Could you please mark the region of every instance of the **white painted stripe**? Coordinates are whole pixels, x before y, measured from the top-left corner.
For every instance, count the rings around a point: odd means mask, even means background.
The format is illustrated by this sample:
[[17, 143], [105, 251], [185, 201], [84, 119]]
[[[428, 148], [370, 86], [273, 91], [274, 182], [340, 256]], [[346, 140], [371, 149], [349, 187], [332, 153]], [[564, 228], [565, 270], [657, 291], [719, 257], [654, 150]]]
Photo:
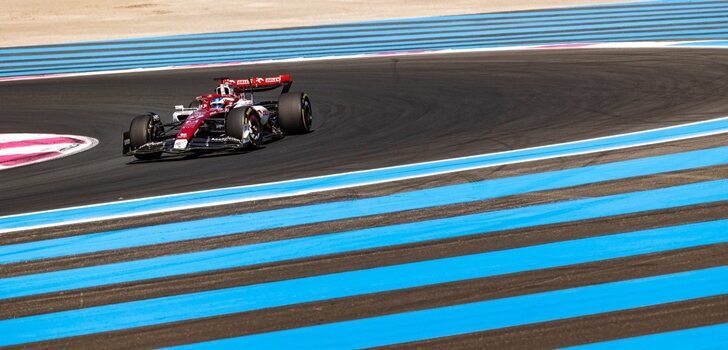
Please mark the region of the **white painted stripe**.
[[[645, 146], [728, 133], [728, 129], [721, 129], [715, 131], [683, 135], [653, 141], [636, 143], [628, 145], [605, 147], [588, 151], [575, 152], [481, 165], [459, 168], [452, 170], [434, 170], [424, 174], [409, 176], [405, 175], [378, 181], [364, 181], [353, 184], [318, 188], [287, 192], [282, 194], [261, 196], [230, 200], [223, 200], [198, 204], [181, 205], [147, 211], [141, 210], [133, 212], [100, 216], [90, 218], [57, 222], [46, 224], [0, 229], [0, 233], [14, 232], [25, 230], [46, 228], [106, 220], [134, 217], [169, 212], [218, 206], [267, 199], [282, 198], [329, 191], [426, 177], [506, 165], [560, 158]], [[303, 178], [258, 184], [179, 193], [112, 202], [101, 203], [2, 216], [0, 220], [49, 213], [58, 213], [65, 210], [70, 210], [92, 208], [113, 204], [124, 204], [147, 200], [154, 200], [186, 195], [208, 193], [212, 191], [250, 189], [307, 180], [322, 179], [334, 176], [361, 174], [421, 165], [436, 165], [443, 162], [471, 159], [477, 157], [503, 155], [513, 153], [543, 149], [549, 147], [561, 146], [647, 133], [727, 120], [728, 117], [719, 118], [653, 129], [574, 141], [500, 152], [394, 166], [388, 167]]]
[[47, 134], [29, 133], [0, 133], [0, 143], [10, 142], [31, 140], [47, 138], [58, 137], [74, 137], [70, 135]]
[[99, 142], [97, 139], [84, 136], [61, 134], [42, 134], [20, 133], [12, 133], [10, 134], [0, 134], [0, 143], [7, 142], [12, 142], [33, 140], [51, 138], [69, 138], [81, 141], [80, 143], [63, 143], [44, 145], [37, 145], [18, 147], [14, 147], [0, 150], [0, 156], [49, 152], [59, 152], [57, 156], [39, 159], [11, 165], [0, 165], [0, 170], [5, 170], [52, 160], [62, 158], [88, 150], [96, 146]]
[[0, 149], [0, 156], [11, 155], [32, 154], [36, 153], [51, 152], [60, 152], [81, 146], [85, 145], [87, 143], [63, 143], [48, 145], [35, 145], [9, 148], [5, 149]]
[[[536, 50], [555, 49], [554, 45], [519, 46], [495, 48], [455, 49], [428, 51], [403, 52], [379, 54], [363, 54], [344, 56], [335, 56], [315, 58], [296, 58], [280, 60], [270, 60], [202, 65], [133, 69], [113, 71], [60, 74], [55, 75], [1, 78], [0, 81], [26, 80], [81, 76], [91, 76], [109, 74], [141, 73], [152, 71], [191, 69], [293, 62], [356, 59], [365, 59], [379, 57], [416, 55], [430, 55], [458, 53], [498, 51]], [[315, 190], [293, 192], [282, 195], [258, 197], [202, 204], [193, 204], [158, 210], [105, 216], [89, 219], [69, 221], [53, 224], [30, 226], [20, 228], [0, 229], [0, 233], [83, 223], [112, 219], [140, 216], [163, 212], [167, 212], [223, 205], [265, 199], [279, 198], [381, 183], [483, 168], [482, 166], [409, 177], [399, 178], [395, 180], [364, 182], [351, 186], [344, 186], [325, 188], [319, 188]], [[571, 43], [560, 49], [626, 48], [663, 48], [667, 47], [686, 48], [682, 46], [672, 46], [686, 43], [705, 42], [717, 42], [721, 40], [706, 40], [702, 41], [629, 42], [607, 43]], [[30, 215], [58, 212], [64, 210], [91, 208], [116, 203], [130, 203], [144, 200], [161, 199], [175, 196], [209, 192], [213, 190], [205, 190], [166, 195], [141, 198], [116, 202], [101, 203], [4, 216], [0, 219], [20, 217]], [[472, 158], [484, 155], [470, 156], [430, 162], [419, 163], [361, 171], [348, 172], [337, 174], [245, 186], [226, 188], [221, 189], [232, 189], [260, 187], [297, 181], [317, 179], [335, 175], [360, 174], [370, 171], [376, 171], [388, 169], [395, 169], [406, 166], [432, 164], [442, 161]], [[654, 142], [648, 142], [622, 147], [606, 148], [600, 151], [615, 150], [720, 134], [727, 132], [722, 131], [693, 135]], [[578, 142], [592, 141], [614, 137], [624, 136], [659, 130], [663, 130], [725, 119], [717, 119], [679, 125], [669, 127], [564, 143], [557, 145], [566, 145]], [[576, 152], [555, 157], [546, 157], [530, 159], [527, 161], [534, 161], [592, 153], [594, 152]], [[506, 154], [510, 152], [523, 151], [555, 146], [547, 145], [538, 147], [495, 153], [489, 155]], [[489, 167], [516, 163], [520, 162], [509, 162], [489, 165]], [[720, 46], [711, 46], [711, 48], [728, 48]]]
[[[306, 62], [355, 59], [366, 59], [378, 57], [387, 57], [421, 55], [429, 55], [462, 53], [511, 51], [526, 50], [563, 49], [623, 48], [696, 48], [696, 46], [673, 46], [678, 44], [693, 43], [697, 41], [672, 41], [656, 42], [648, 41], [642, 42], [591, 43], [582, 43], [585, 46], [571, 47], [553, 47], [564, 43], [543, 44], [532, 46], [513, 46], [493, 48], [453, 49], [396, 52], [332, 56], [309, 58], [298, 58], [221, 63], [158, 67], [154, 68], [139, 68], [90, 72], [68, 73], [7, 77], [0, 78], [0, 82], [49, 79], [59, 78], [141, 73], [160, 71], [201, 69], [282, 63]], [[726, 49], [728, 46], [705, 46], [714, 49]], [[703, 42], [719, 42], [724, 40], [708, 40]], [[569, 43], [566, 45], [576, 45], [580, 43]]]

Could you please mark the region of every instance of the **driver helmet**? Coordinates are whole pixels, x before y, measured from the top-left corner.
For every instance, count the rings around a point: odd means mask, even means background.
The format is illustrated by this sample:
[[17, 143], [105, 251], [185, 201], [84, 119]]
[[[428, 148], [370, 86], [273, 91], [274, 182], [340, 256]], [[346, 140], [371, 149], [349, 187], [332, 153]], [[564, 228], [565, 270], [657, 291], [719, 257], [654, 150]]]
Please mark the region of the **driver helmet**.
[[224, 98], [220, 97], [216, 98], [214, 98], [210, 103], [210, 108], [217, 108], [224, 109], [225, 107], [225, 102]]
[[221, 95], [232, 95], [233, 91], [228, 84], [221, 84], [216, 88], [215, 93]]

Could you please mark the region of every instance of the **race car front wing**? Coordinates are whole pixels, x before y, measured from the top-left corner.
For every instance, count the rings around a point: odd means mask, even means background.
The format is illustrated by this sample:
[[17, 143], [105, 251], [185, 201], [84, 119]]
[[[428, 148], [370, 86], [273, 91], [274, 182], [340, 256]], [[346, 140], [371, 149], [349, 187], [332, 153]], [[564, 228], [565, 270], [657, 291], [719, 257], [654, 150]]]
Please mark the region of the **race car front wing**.
[[131, 149], [131, 144], [129, 136], [129, 132], [124, 132], [123, 137], [123, 156], [131, 156], [137, 154], [146, 154], [159, 153], [178, 154], [196, 151], [203, 151], [207, 150], [211, 151], [220, 150], [238, 150], [246, 148], [250, 142], [243, 140], [231, 137], [221, 137], [217, 138], [213, 137], [193, 138], [188, 142], [178, 142], [181, 141], [172, 138], [161, 141], [157, 141], [149, 142], [135, 149]]

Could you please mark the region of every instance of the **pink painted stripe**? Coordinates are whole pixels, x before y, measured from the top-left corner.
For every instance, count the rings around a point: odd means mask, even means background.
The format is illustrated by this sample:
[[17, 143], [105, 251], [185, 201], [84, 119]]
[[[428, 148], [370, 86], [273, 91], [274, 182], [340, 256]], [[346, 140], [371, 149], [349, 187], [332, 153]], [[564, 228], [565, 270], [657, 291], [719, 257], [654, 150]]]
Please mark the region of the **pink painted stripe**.
[[31, 139], [19, 141], [15, 141], [0, 143], [0, 150], [12, 148], [29, 146], [40, 145], [44, 145], [63, 144], [67, 143], [78, 144], [82, 144], [86, 141], [78, 139], [66, 137], [53, 137], [51, 138]]
[[60, 152], [42, 152], [40, 153], [25, 154], [9, 155], [0, 155], [0, 166], [16, 166], [47, 159], [50, 158], [54, 158], [64, 155]]

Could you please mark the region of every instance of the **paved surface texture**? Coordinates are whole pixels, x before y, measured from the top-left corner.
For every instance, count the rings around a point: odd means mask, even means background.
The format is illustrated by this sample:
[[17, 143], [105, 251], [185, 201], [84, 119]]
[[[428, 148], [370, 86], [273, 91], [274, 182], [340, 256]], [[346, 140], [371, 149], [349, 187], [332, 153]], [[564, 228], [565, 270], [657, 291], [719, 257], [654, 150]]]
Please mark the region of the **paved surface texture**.
[[[721, 347], [728, 322], [728, 159], [728, 52], [725, 48], [727, 1], [670, 0], [585, 8], [487, 14], [491, 12], [594, 3], [594, 0], [510, 1], [346, 1], [261, 2], [201, 4], [197, 1], [70, 1], [49, 4], [31, 1], [6, 5], [0, 15], [0, 47], [125, 37], [141, 39], [0, 49], [0, 131], [81, 135], [100, 140], [98, 147], [70, 157], [0, 172], [0, 346], [27, 348], [151, 348], [180, 345], [202, 349], [235, 348], [548, 348], [578, 345], [642, 344], [637, 348]], [[133, 116], [154, 110], [167, 120], [173, 105], [188, 104], [190, 97], [210, 91], [216, 76], [247, 77], [291, 72], [296, 90], [309, 92], [314, 104], [314, 133], [286, 138], [259, 150], [142, 162], [121, 156], [121, 136]], [[453, 49], [495, 49], [515, 45], [535, 46], [538, 50], [433, 54], [230, 67], [230, 62]], [[119, 200], [300, 178], [444, 159], [438, 162], [281, 183], [134, 201]], [[64, 78], [56, 75], [171, 66], [180, 70]], [[15, 216], [6, 215], [102, 202], [106, 205]], [[0, 142], [0, 158], [14, 155], [17, 142]], [[617, 134], [622, 135], [561, 145], [552, 144]], [[388, 18], [396, 20], [361, 23], [340, 22]], [[678, 127], [626, 135], [622, 134], [670, 126]], [[208, 33], [152, 38], [148, 35]]]
[[450, 50], [499, 49], [529, 46], [534, 47], [560, 45], [571, 47], [585, 47], [602, 43], [629, 46], [639, 41], [644, 46], [694, 45], [697, 39], [715, 39], [711, 43], [699, 42], [700, 45], [724, 45], [722, 40], [728, 38], [728, 2], [712, 0], [686, 1], [679, 0], [525, 11], [398, 19], [393, 20], [264, 30], [232, 31], [135, 39], [0, 49], [0, 82], [58, 76], [96, 74], [103, 72], [145, 69], [180, 69], [260, 63], [267, 63], [271, 60], [300, 59]]
[[[728, 115], [727, 52], [695, 49], [559, 50], [400, 57], [208, 70], [165, 72], [8, 83], [0, 85], [0, 129], [12, 127], [19, 132], [79, 133], [101, 140], [98, 147], [70, 158], [3, 171], [0, 194], [1, 215], [184, 191], [256, 183], [500, 151], [655, 128]], [[122, 348], [168, 346], [298, 328], [315, 331], [311, 326], [498, 300], [628, 281], [728, 266], [728, 248], [719, 231], [713, 244], [668, 245], [658, 238], [647, 240], [644, 250], [576, 263], [521, 270], [478, 277], [322, 299], [163, 321], [110, 326], [153, 311], [136, 311], [134, 301], [190, 297], [189, 312], [236, 306], [225, 299], [204, 299], [205, 294], [233, 288], [273, 288], [278, 281], [295, 282], [341, 275], [344, 282], [348, 272], [375, 273], [381, 268], [508, 252], [592, 239], [596, 247], [636, 247], [614, 243], [621, 232], [668, 231], [681, 225], [719, 222], [728, 218], [728, 200], [718, 199], [681, 206], [686, 196], [660, 197], [657, 192], [728, 178], [728, 164], [641, 176], [436, 207], [248, 232], [213, 237], [0, 264], [0, 285], [21, 285], [13, 280], [47, 272], [37, 283], [52, 283], [63, 271], [222, 249], [254, 247], [267, 258], [276, 256], [272, 244], [345, 232], [486, 213], [513, 213], [520, 208], [543, 210], [549, 218], [573, 212], [573, 218], [546, 224], [529, 224], [471, 234], [286, 259], [271, 260], [202, 272], [172, 274], [29, 295], [0, 299], [0, 329], [59, 329], [90, 316], [97, 321], [86, 334], [57, 333], [24, 346], [31, 348], [86, 347]], [[289, 70], [296, 81], [294, 89], [309, 92], [315, 108], [315, 133], [287, 138], [254, 152], [140, 163], [121, 156], [121, 135], [133, 115], [154, 109], [166, 117], [170, 107], [210, 88], [213, 77], [276, 73]], [[92, 233], [290, 207], [376, 197], [445, 186], [715, 148], [728, 145], [725, 134], [643, 147], [483, 169], [302, 196], [134, 218], [2, 234], [0, 248], [54, 239], [83, 238]], [[462, 348], [483, 347], [536, 348], [574, 345], [728, 322], [726, 293], [611, 311], [454, 335], [400, 344], [404, 348]], [[616, 214], [582, 215], [580, 201], [624, 195], [635, 195], [633, 208]], [[131, 302], [128, 313], [97, 309]], [[666, 198], [658, 209], [639, 209], [653, 198]], [[140, 275], [166, 265], [150, 263], [139, 268]], [[587, 303], [599, 304], [604, 294], [588, 294]], [[78, 278], [100, 276], [78, 269]], [[542, 260], [557, 258], [556, 250]], [[632, 297], [612, 295], [608, 300]], [[154, 234], [175, 234], [161, 229]], [[208, 264], [204, 258], [192, 264]]]
[[[0, 84], [1, 127], [23, 132], [75, 133], [99, 139], [98, 147], [68, 159], [4, 171], [0, 191], [0, 201], [14, 205], [0, 207], [0, 215], [185, 191], [265, 182], [515, 149], [614, 134], [728, 115], [725, 52], [705, 50], [681, 49], [675, 50], [523, 51], [519, 52], [389, 58], [341, 61], [334, 66], [329, 62], [288, 64], [254, 67], [153, 73]], [[188, 103], [189, 97], [208, 91], [217, 75], [242, 76], [271, 74], [290, 71], [295, 81], [293, 90], [307, 91], [315, 107], [315, 133], [291, 137], [248, 154], [219, 154], [190, 159], [172, 159], [151, 163], [137, 162], [121, 156], [121, 136], [133, 116], [152, 110], [169, 119], [171, 105]]]

